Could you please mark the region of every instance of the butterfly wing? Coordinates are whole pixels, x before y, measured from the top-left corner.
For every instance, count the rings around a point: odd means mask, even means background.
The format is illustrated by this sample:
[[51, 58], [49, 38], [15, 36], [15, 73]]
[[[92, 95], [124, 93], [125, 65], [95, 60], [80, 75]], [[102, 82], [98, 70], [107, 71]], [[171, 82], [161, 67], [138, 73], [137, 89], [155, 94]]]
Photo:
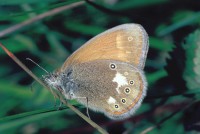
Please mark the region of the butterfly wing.
[[[143, 71], [127, 63], [118, 62], [112, 61], [116, 66], [116, 72], [115, 76], [112, 81], [113, 82], [117, 83], [117, 88], [113, 90], [113, 94], [111, 95], [107, 101], [107, 103], [104, 103], [106, 109], [105, 110], [105, 114], [109, 117], [113, 119], [123, 119], [132, 116], [139, 107], [141, 104], [143, 100], [146, 95], [147, 85], [146, 79], [144, 74]], [[111, 101], [112, 99], [117, 100], [115, 101]]]
[[127, 62], [134, 65], [136, 67], [143, 69], [144, 67], [147, 54], [149, 45], [148, 42], [148, 36], [146, 32], [142, 26], [138, 24], [123, 24], [110, 29], [98, 35], [87, 42], [80, 48], [71, 55], [65, 62], [61, 68], [61, 70], [63, 70], [70, 65], [96, 60], [101, 60], [105, 59], [116, 60], [120, 61]]
[[[105, 113], [109, 118], [116, 119], [123, 119], [129, 117], [138, 109], [141, 104], [144, 97], [146, 95], [147, 85], [143, 71], [126, 62], [124, 62], [113, 60], [97, 60], [78, 64], [72, 67], [74, 71], [72, 73], [74, 81], [74, 84], [78, 85], [78, 89], [71, 89], [74, 95], [73, 97], [77, 99], [81, 103], [87, 107], [95, 111], [99, 111]], [[81, 98], [88, 98], [84, 99]], [[87, 102], [88, 99], [88, 104]]]

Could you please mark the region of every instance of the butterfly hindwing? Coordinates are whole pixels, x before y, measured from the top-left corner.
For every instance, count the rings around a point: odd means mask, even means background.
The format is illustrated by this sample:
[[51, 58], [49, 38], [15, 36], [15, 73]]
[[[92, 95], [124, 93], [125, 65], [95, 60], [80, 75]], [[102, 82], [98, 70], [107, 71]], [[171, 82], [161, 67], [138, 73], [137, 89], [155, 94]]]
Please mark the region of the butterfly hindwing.
[[142, 101], [146, 94], [146, 90], [147, 86], [146, 80], [142, 70], [140, 70], [136, 68], [132, 65], [124, 62], [121, 62], [111, 61], [110, 65], [113, 66], [111, 65], [115, 66], [116, 73], [112, 81], [112, 82], [117, 83], [117, 87], [115, 89], [111, 89], [113, 90], [113, 94], [107, 99], [105, 103], [107, 104], [105, 111], [108, 113], [105, 113], [114, 119], [118, 119], [131, 116], [140, 105]]

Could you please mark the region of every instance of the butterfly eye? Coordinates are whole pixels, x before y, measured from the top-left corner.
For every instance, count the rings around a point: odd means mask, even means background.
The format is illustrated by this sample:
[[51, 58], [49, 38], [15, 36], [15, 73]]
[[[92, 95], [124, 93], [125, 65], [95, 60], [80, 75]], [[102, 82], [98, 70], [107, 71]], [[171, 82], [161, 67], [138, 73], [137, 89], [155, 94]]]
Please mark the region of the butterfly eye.
[[110, 66], [110, 68], [113, 69], [111, 70], [116, 69], [116, 64], [111, 63]]
[[130, 88], [125, 88], [125, 93], [129, 94], [130, 92]]
[[126, 99], [123, 98], [121, 101], [123, 102], [121, 103], [126, 103]]
[[115, 105], [115, 108], [119, 108], [119, 105]]
[[72, 73], [72, 71], [70, 71], [68, 72], [67, 73], [68, 78]]
[[70, 96], [74, 96], [74, 93], [70, 93]]
[[135, 83], [133, 82], [135, 81], [131, 80], [129, 81], [130, 85], [133, 85]]

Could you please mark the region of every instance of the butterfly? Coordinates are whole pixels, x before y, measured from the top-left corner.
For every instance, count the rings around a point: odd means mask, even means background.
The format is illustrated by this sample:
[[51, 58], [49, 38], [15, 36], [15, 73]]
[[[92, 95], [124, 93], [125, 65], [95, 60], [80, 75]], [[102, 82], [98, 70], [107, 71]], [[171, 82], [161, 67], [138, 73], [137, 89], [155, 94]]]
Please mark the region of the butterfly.
[[140, 106], [143, 100], [146, 95], [147, 87], [147, 83], [146, 78], [143, 71], [148, 51], [149, 45], [148, 40], [148, 36], [145, 30], [142, 26], [138, 24], [131, 23], [129, 24], [123, 24], [107, 30], [105, 32], [101, 33], [93, 38], [87, 42], [70, 56], [67, 59], [61, 67], [54, 72], [46, 75], [43, 78], [45, 83], [50, 87], [57, 90], [59, 89], [66, 99], [75, 99], [79, 102], [87, 107], [92, 110], [103, 113], [108, 117], [116, 120], [131, 117]]

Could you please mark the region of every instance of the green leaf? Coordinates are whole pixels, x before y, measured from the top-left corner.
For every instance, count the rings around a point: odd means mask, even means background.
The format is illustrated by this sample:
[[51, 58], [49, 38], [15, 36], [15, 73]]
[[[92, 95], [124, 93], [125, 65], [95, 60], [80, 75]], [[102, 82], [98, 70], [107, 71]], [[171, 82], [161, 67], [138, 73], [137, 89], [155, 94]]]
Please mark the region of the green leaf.
[[[34, 42], [33, 41], [33, 40], [26, 36], [18, 34], [18, 35], [13, 36], [12, 38], [8, 38], [4, 39], [1, 40], [2, 44], [4, 44], [6, 48], [14, 53], [20, 52], [28, 50], [37, 50], [37, 48]], [[1, 48], [0, 51], [0, 56], [1, 54], [6, 55], [6, 54]]]
[[120, 1], [116, 3], [113, 7], [115, 9], [119, 10], [123, 10], [131, 8], [137, 8], [147, 6], [151, 6], [164, 3], [168, 2], [170, 0], [133, 0], [129, 1], [128, 0], [124, 1]]
[[86, 25], [76, 22], [65, 22], [65, 25], [67, 29], [77, 32], [81, 34], [90, 35], [90, 36], [94, 36], [102, 32], [103, 31], [104, 31], [106, 30], [102, 27], [90, 25]]
[[163, 69], [161, 70], [160, 70], [156, 72], [149, 74], [147, 74], [147, 79], [149, 84], [153, 84], [154, 83], [158, 80], [162, 78], [167, 76], [167, 72]]
[[42, 120], [46, 118], [48, 118], [52, 116], [58, 115], [64, 112], [67, 112], [64, 110], [59, 110], [59, 111], [54, 108], [52, 108], [50, 109], [38, 110], [24, 113], [11, 116], [5, 117], [0, 119], [0, 132], [2, 132], [10, 129], [14, 129], [22, 125], [26, 125], [25, 124], [33, 122]]
[[31, 91], [27, 87], [18, 85], [14, 83], [11, 83], [11, 81], [8, 85], [8, 81], [5, 79], [0, 79], [0, 83], [1, 87], [0, 88], [1, 94], [6, 94], [16, 98], [20, 98], [21, 100], [24, 99], [29, 99], [32, 95]]
[[43, 1], [39, 0], [1, 0], [0, 2], [0, 6], [5, 5], [3, 6], [8, 5], [13, 5], [28, 4], [40, 3], [51, 2], [56, 2], [56, 0], [41, 0]]
[[175, 20], [177, 20], [177, 22], [175, 22], [172, 24], [162, 29], [156, 30], [157, 37], [158, 36], [164, 36], [171, 33], [172, 32], [183, 27], [188, 25], [192, 25], [196, 23], [199, 23], [200, 17], [200, 12], [193, 12], [192, 14], [191, 12], [189, 16], [188, 13], [186, 14], [185, 15], [181, 20], [180, 18]]
[[186, 62], [185, 69], [183, 74], [183, 78], [185, 79], [187, 87], [190, 89], [195, 89], [200, 87], [200, 30], [196, 30], [196, 31], [192, 33], [186, 38], [186, 42], [182, 45], [185, 51], [186, 57]]
[[172, 51], [175, 46], [173, 44], [166, 40], [154, 37], [150, 37], [149, 39], [150, 45], [150, 47], [163, 51]]

